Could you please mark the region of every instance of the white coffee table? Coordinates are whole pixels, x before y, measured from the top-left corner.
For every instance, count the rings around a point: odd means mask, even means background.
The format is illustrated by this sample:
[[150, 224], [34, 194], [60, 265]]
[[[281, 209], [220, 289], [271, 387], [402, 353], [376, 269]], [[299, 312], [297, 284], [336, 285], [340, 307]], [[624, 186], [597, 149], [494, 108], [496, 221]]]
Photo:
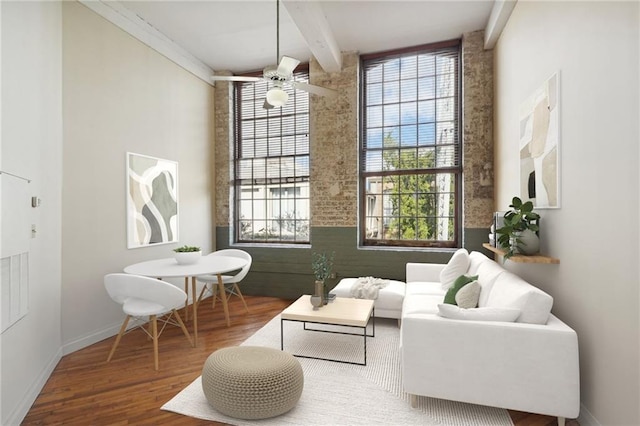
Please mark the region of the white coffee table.
[[[347, 335], [362, 336], [364, 343], [364, 359], [363, 363], [293, 354], [295, 356], [303, 358], [317, 359], [359, 365], [366, 365], [367, 356], [366, 349], [367, 337], [375, 337], [375, 323], [374, 300], [358, 299], [337, 297], [331, 302], [314, 311], [310, 301], [310, 295], [303, 295], [281, 313], [281, 350], [284, 350], [284, 321], [304, 322], [304, 330], [309, 330]], [[354, 333], [329, 330], [307, 329], [306, 323], [353, 327], [363, 331]], [[372, 334], [367, 334], [367, 326], [370, 320], [372, 324]]]

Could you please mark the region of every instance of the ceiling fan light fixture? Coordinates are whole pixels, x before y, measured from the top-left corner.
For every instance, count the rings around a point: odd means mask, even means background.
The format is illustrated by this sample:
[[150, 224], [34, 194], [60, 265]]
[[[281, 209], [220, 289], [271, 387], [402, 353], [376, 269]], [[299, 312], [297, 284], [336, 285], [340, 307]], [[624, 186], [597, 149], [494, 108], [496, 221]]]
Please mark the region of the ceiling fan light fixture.
[[266, 98], [267, 102], [271, 105], [275, 107], [280, 107], [286, 104], [288, 100], [289, 96], [282, 88], [278, 87], [274, 87], [267, 91]]

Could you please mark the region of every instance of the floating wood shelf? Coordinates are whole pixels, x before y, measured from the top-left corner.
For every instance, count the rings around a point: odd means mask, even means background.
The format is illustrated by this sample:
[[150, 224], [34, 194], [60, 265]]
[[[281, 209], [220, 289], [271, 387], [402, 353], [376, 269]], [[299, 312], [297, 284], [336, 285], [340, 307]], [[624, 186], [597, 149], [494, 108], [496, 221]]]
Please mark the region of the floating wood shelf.
[[[514, 262], [523, 263], [534, 263], [555, 264], [559, 264], [560, 260], [552, 257], [540, 254], [536, 255], [524, 255], [516, 254], [507, 259]], [[494, 247], [488, 243], [483, 243], [483, 247], [499, 255], [504, 256], [505, 250], [498, 248]]]

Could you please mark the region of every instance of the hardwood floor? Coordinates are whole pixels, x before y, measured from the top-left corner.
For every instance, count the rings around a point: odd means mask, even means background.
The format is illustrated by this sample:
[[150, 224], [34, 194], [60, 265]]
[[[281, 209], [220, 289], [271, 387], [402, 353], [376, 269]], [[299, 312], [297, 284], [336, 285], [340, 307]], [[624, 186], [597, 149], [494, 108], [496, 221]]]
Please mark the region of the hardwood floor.
[[[221, 423], [204, 421], [161, 410], [159, 408], [200, 375], [202, 366], [209, 354], [220, 348], [239, 344], [260, 328], [292, 302], [268, 297], [247, 297], [250, 313], [246, 314], [240, 300], [233, 296], [230, 301], [231, 327], [224, 327], [224, 315], [219, 302], [213, 310], [210, 299], [203, 300], [198, 309], [199, 338], [197, 348], [192, 348], [178, 327], [168, 327], [159, 340], [160, 370], [154, 371], [152, 344], [141, 331], [131, 332], [123, 337], [110, 364], [105, 361], [115, 337], [110, 338], [63, 357], [57, 366], [24, 420], [22, 425], [217, 425]], [[553, 417], [510, 411], [511, 418], [517, 426], [542, 426], [555, 425], [557, 420]], [[567, 421], [567, 426], [578, 426], [577, 421]], [[190, 320], [186, 326], [191, 329], [192, 324]]]

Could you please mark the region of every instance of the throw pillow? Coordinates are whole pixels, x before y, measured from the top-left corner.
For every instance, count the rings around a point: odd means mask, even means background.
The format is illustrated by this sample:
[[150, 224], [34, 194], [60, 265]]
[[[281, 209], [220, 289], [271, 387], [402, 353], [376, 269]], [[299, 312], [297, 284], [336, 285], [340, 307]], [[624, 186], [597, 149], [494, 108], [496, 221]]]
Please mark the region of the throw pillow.
[[468, 250], [464, 249], [458, 249], [453, 255], [449, 261], [442, 270], [440, 274], [440, 280], [443, 290], [448, 290], [453, 284], [457, 277], [466, 273], [470, 262]]
[[477, 307], [481, 289], [481, 287], [478, 281], [474, 281], [464, 286], [459, 290], [455, 296], [455, 300], [457, 305], [461, 308], [468, 309]]
[[445, 318], [463, 320], [491, 321], [508, 322], [514, 322], [520, 314], [520, 310], [508, 308], [500, 308], [488, 307], [467, 309], [463, 309], [457, 306], [446, 304], [439, 304], [438, 307], [439, 311], [438, 315]]
[[478, 276], [469, 276], [461, 275], [454, 281], [452, 286], [448, 290], [444, 298], [444, 303], [449, 304], [456, 305], [455, 295], [466, 285], [478, 279]]

